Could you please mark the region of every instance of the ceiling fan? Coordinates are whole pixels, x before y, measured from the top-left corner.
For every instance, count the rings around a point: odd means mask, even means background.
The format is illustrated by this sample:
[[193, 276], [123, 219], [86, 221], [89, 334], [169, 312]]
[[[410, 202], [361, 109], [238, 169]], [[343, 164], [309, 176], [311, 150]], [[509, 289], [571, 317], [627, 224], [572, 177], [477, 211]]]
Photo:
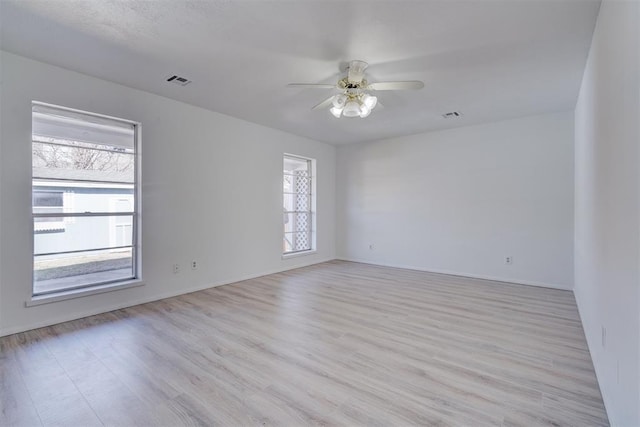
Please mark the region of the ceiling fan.
[[311, 109], [316, 109], [325, 108], [331, 106], [330, 111], [336, 118], [345, 117], [357, 117], [364, 118], [368, 116], [378, 103], [376, 97], [368, 92], [392, 90], [416, 90], [424, 87], [424, 83], [420, 81], [381, 82], [369, 83], [364, 77], [364, 72], [368, 65], [366, 62], [359, 60], [352, 60], [347, 67], [347, 76], [340, 79], [335, 85], [331, 84], [315, 84], [293, 83], [287, 85], [288, 87], [297, 88], [338, 89], [340, 93], [333, 95], [315, 106]]

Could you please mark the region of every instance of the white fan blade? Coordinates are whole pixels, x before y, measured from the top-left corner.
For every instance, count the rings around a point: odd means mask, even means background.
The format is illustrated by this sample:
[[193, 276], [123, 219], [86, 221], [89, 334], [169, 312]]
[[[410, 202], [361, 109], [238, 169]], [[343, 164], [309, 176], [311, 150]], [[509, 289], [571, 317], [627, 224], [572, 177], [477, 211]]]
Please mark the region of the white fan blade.
[[363, 80], [364, 72], [368, 65], [365, 61], [355, 60], [349, 63], [348, 72], [348, 82], [353, 83], [359, 83]]
[[286, 86], [292, 88], [302, 88], [323, 89], [331, 89], [336, 88], [336, 85], [326, 84], [313, 84], [295, 83], [291, 83]]
[[372, 83], [368, 85], [367, 89], [372, 90], [382, 91], [387, 90], [415, 90], [424, 88], [424, 83], [421, 81], [401, 81], [399, 82], [382, 82]]
[[313, 107], [312, 106], [312, 110], [324, 108], [329, 107], [332, 103], [334, 96], [332, 96], [323, 101]]

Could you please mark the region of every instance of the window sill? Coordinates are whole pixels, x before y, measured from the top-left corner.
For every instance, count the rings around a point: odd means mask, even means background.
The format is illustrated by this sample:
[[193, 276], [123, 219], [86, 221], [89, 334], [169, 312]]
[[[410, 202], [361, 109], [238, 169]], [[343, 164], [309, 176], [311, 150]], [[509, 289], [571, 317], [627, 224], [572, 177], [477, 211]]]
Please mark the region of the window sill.
[[291, 253], [285, 254], [282, 255], [282, 260], [292, 258], [316, 254], [318, 252], [314, 249], [312, 250], [304, 251]]
[[129, 281], [123, 282], [100, 285], [86, 288], [66, 291], [62, 291], [50, 294], [38, 296], [34, 296], [29, 300], [24, 303], [26, 307], [36, 306], [55, 302], [78, 298], [93, 295], [141, 286], [145, 285], [140, 279], [134, 279]]

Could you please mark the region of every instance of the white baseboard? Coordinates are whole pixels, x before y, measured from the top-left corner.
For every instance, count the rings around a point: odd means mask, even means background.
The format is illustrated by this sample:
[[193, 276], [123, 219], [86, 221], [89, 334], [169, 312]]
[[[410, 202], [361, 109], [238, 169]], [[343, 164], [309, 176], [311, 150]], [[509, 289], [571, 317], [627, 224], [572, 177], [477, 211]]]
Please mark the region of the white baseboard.
[[76, 313], [64, 315], [38, 322], [7, 328], [0, 329], [0, 337], [61, 323], [125, 308], [186, 294], [216, 287], [253, 279], [264, 276], [305, 267], [330, 261], [336, 258], [328, 258], [294, 266], [270, 270], [231, 279], [222, 280], [217, 282], [205, 284], [170, 292], [167, 292], [149, 297], [97, 309], [88, 310]]
[[552, 284], [532, 281], [521, 280], [517, 280], [501, 277], [480, 275], [455, 271], [452, 271], [427, 268], [401, 264], [385, 263], [374, 262], [369, 260], [355, 259], [353, 258], [339, 257], [335, 259], [344, 261], [360, 263], [381, 266], [385, 267], [396, 268], [419, 271], [456, 276], [492, 281], [522, 285], [548, 288], [560, 290], [572, 291], [571, 287], [556, 284]]

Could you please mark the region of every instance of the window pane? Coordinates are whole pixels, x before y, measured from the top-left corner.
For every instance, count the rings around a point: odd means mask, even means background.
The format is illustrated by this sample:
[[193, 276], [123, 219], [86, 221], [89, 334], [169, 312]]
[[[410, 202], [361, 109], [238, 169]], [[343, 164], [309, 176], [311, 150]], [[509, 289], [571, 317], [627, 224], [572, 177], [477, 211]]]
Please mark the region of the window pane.
[[114, 119], [38, 104], [32, 104], [32, 132], [34, 139], [51, 139], [93, 144], [97, 146], [114, 147], [124, 151], [133, 151], [135, 142], [133, 124], [120, 120]]
[[311, 213], [289, 213], [285, 215], [285, 233], [297, 232], [302, 231], [307, 231], [311, 230]]
[[291, 238], [291, 236], [286, 234], [284, 235], [283, 244], [283, 253], [285, 253], [293, 251], [293, 246]]
[[34, 255], [44, 254], [115, 247], [132, 245], [133, 239], [133, 215], [126, 215], [122, 216], [64, 217], [64, 230], [60, 233], [46, 233], [34, 235]]
[[285, 174], [294, 171], [298, 171], [303, 170], [308, 171], [309, 167], [310, 161], [306, 159], [285, 156], [284, 161], [284, 170]]
[[[59, 207], [53, 208], [38, 207], [34, 203], [33, 214], [46, 213], [81, 213], [128, 212], [135, 212], [134, 184], [93, 183], [70, 181], [48, 180], [33, 180], [33, 194], [47, 190], [57, 190], [61, 196], [62, 203]], [[40, 222], [44, 218], [39, 218], [35, 220]]]
[[132, 248], [126, 249], [87, 252], [50, 256], [35, 256], [34, 261], [34, 294], [40, 294], [99, 283], [130, 279], [134, 277]]
[[311, 231], [306, 231], [304, 232], [300, 232], [284, 233], [284, 240], [285, 252], [292, 251], [300, 251], [307, 250], [311, 249]]
[[289, 212], [294, 211], [307, 211], [307, 212], [311, 210], [311, 196], [307, 194], [294, 194], [285, 193], [283, 196], [284, 209]]
[[135, 156], [131, 153], [124, 153], [86, 148], [79, 146], [69, 146], [37, 142], [33, 141], [33, 178], [39, 178], [58, 179], [84, 181], [115, 182], [134, 183], [134, 166]]
[[292, 181], [293, 183], [293, 177], [289, 175], [285, 174], [284, 176], [283, 174], [283, 190], [285, 193], [289, 193], [293, 192], [293, 186]]

